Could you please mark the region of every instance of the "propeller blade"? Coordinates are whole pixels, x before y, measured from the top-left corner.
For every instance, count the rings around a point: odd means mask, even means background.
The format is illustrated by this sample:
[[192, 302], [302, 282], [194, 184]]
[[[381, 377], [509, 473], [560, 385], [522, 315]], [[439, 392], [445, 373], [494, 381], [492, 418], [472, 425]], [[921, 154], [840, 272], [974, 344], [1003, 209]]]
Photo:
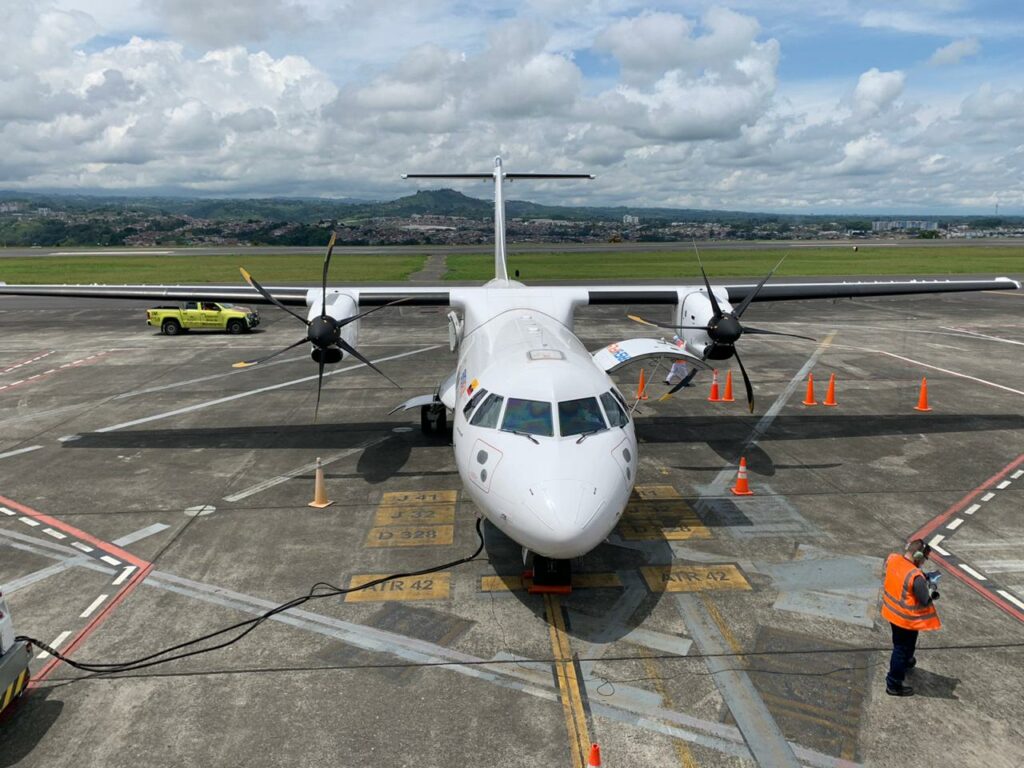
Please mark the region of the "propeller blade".
[[308, 341], [308, 338], [302, 338], [296, 342], [265, 357], [252, 361], [241, 361], [233, 364], [232, 368], [247, 368], [267, 361]]
[[670, 329], [694, 329], [707, 331], [709, 327], [701, 325], [699, 326], [693, 325], [677, 325], [653, 322], [635, 315], [627, 315], [628, 318], [641, 324], [656, 327]]
[[750, 413], [753, 413], [754, 409], [754, 398], [752, 386], [746, 370], [739, 355], [737, 350], [734, 349], [734, 356], [739, 366], [743, 379], [746, 391], [748, 405]]
[[744, 326], [744, 334], [765, 335], [773, 335], [790, 337], [802, 339], [810, 341], [816, 341], [816, 338], [795, 334], [772, 331]]
[[326, 287], [330, 262], [336, 239], [336, 233], [332, 232], [324, 262], [322, 278], [322, 303], [321, 308], [322, 312], [321, 316], [326, 316]]
[[712, 290], [710, 283], [704, 269], [695, 240], [692, 240], [693, 244], [700, 268], [704, 281], [709, 299], [712, 305], [715, 319], [722, 317], [722, 313], [716, 297]]
[[248, 271], [240, 267], [240, 272], [244, 280], [267, 300], [276, 306], [285, 311], [293, 316], [305, 325], [308, 325], [308, 321], [278, 300], [256, 281]]
[[381, 305], [377, 306], [359, 314], [336, 322], [337, 327], [342, 327], [350, 323], [360, 319], [372, 313], [384, 308], [403, 302], [407, 301], [410, 297], [403, 297]]
[[322, 352], [321, 354], [319, 364], [317, 388], [317, 396], [314, 415], [314, 423], [317, 423], [319, 405], [321, 398], [322, 384], [325, 365]]
[[382, 376], [390, 382], [397, 388], [401, 388], [399, 384], [389, 377], [378, 368], [369, 360], [343, 339], [339, 339], [338, 346], [343, 350], [359, 360]]
[[734, 311], [736, 318], [740, 317], [768, 280], [781, 265], [788, 255], [786, 252], [780, 260], [758, 284], [755, 288], [740, 304]]

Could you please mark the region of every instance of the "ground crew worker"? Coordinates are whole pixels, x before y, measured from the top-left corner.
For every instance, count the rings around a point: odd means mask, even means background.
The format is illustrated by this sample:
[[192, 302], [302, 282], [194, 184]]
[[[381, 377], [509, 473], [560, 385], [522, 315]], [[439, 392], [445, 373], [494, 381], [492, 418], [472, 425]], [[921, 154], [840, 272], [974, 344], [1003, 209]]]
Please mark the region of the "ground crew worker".
[[940, 597], [936, 587], [937, 573], [926, 575], [919, 567], [928, 558], [931, 549], [922, 539], [914, 539], [907, 544], [903, 553], [893, 553], [886, 559], [883, 598], [880, 614], [891, 624], [893, 646], [889, 671], [886, 678], [886, 693], [893, 696], [913, 696], [913, 687], [904, 684], [906, 672], [916, 666], [915, 650], [919, 631], [929, 631], [941, 629], [941, 624], [934, 603]]
[[[687, 376], [689, 372], [688, 363], [686, 359], [679, 359], [674, 361], [664, 381], [665, 385], [669, 386], [673, 384], [675, 380], [683, 381]], [[685, 348], [685, 341], [675, 335], [673, 338], [673, 344], [681, 350]], [[692, 386], [688, 382], [685, 386]]]

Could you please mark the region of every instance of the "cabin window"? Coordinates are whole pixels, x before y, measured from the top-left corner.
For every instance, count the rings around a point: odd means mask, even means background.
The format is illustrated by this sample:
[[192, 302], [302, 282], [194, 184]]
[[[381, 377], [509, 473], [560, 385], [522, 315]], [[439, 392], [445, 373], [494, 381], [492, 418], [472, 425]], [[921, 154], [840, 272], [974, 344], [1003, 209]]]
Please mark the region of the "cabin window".
[[509, 398], [505, 411], [501, 429], [505, 431], [522, 432], [528, 434], [544, 436], [553, 436], [553, 422], [551, 404], [547, 402], [514, 398]]
[[502, 395], [490, 394], [479, 407], [473, 416], [471, 424], [475, 426], [490, 428], [495, 428], [498, 423], [498, 419], [504, 399]]
[[627, 412], [610, 392], [601, 394], [600, 398], [608, 418], [609, 423], [611, 427], [624, 426], [628, 423], [628, 417]]
[[607, 427], [596, 398], [590, 397], [559, 402], [558, 406], [560, 430], [561, 436], [569, 436], [605, 430]]
[[480, 389], [471, 396], [464, 408], [464, 417], [468, 420], [473, 410], [488, 392], [484, 389]]

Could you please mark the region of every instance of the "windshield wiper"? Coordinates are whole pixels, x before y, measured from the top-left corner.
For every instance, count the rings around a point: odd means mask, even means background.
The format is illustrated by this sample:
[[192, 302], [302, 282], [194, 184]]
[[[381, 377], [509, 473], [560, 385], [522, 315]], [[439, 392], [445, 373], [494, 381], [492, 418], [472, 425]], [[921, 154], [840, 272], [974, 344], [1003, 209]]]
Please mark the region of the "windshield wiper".
[[539, 441], [534, 438], [531, 434], [517, 430], [506, 430], [512, 433], [526, 438], [535, 444], [540, 445]]
[[598, 432], [604, 431], [604, 428], [598, 428], [582, 433], [578, 439], [577, 438], [576, 445], [580, 444], [588, 437]]

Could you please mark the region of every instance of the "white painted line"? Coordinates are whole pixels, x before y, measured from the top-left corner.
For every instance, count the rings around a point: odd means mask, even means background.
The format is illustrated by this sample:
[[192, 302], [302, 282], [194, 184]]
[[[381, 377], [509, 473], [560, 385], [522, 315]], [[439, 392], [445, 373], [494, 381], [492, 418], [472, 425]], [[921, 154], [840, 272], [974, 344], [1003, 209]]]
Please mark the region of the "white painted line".
[[955, 530], [964, 522], [963, 518], [958, 518], [946, 526], [948, 530]]
[[946, 330], [949, 330], [1001, 343], [1005, 343], [1024, 346], [1024, 342], [992, 336], [978, 332], [965, 329], [958, 328], [942, 327]]
[[932, 538], [929, 543], [930, 547], [941, 555], [948, 556], [949, 552], [940, 547], [939, 544], [944, 540], [945, 536], [941, 535], [937, 535]]
[[[138, 425], [197, 411], [213, 406], [307, 382], [314, 381], [318, 378], [317, 374], [277, 384], [242, 392], [189, 406], [118, 424], [96, 430], [97, 433], [105, 433], [119, 430]], [[442, 348], [443, 345], [435, 345], [378, 359], [373, 363], [381, 363], [403, 358]], [[341, 374], [367, 367], [360, 363], [336, 371], [325, 373], [324, 377]]]
[[980, 508], [980, 504], [973, 504], [965, 510], [964, 514], [968, 515], [972, 515]]
[[32, 527], [37, 527], [40, 525], [39, 521], [33, 519], [28, 517], [23, 516], [19, 518], [20, 521]]
[[1017, 479], [1024, 475], [1024, 470], [1016, 470], [1011, 476], [1012, 479]]
[[112, 543], [119, 547], [123, 547], [148, 537], [166, 530], [170, 526], [160, 523], [154, 523], [154, 524], [114, 540]]
[[77, 434], [70, 434], [72, 435], [67, 435], [59, 437], [58, 440], [60, 443], [69, 442], [81, 439], [81, 435]]
[[13, 516], [17, 514], [16, 512], [4, 506], [0, 506], [0, 512], [8, 516]]
[[898, 359], [923, 367], [942, 372], [949, 375], [971, 380], [984, 385], [989, 386], [1020, 395], [1024, 395], [1024, 391], [1016, 389], [947, 369], [926, 363], [883, 350], [872, 349], [872, 351]]
[[976, 579], [980, 581], [987, 581], [986, 577], [966, 564], [959, 564], [960, 568]]
[[44, 534], [45, 533], [56, 539], [61, 540], [67, 538], [66, 534], [60, 532], [51, 528], [47, 528], [43, 529]]
[[73, 251], [64, 251], [50, 252], [46, 255], [53, 256], [106, 256], [129, 255], [167, 255], [174, 254], [175, 250], [149, 250], [151, 249], [137, 250], [126, 249], [124, 250], [111, 251], [95, 250]]
[[[70, 631], [63, 631], [48, 645], [55, 650], [59, 650], [60, 645], [72, 634]], [[44, 659], [50, 655], [47, 651], [42, 651], [35, 657], [38, 659]]]
[[121, 565], [121, 561], [108, 555], [100, 556], [100, 560], [107, 563], [112, 566], [117, 567]]
[[1004, 590], [1000, 589], [996, 591], [1000, 594], [1000, 595], [1014, 604], [1021, 609], [1024, 610], [1024, 602], [1021, 602], [1017, 597]]
[[[245, 368], [183, 381], [175, 382], [164, 385], [129, 391], [116, 395], [111, 399], [116, 400], [182, 387], [193, 387], [197, 384], [226, 377], [251, 373], [251, 369]], [[268, 368], [274, 366], [309, 360], [308, 354], [297, 357], [285, 358], [261, 364], [260, 368]]]
[[[225, 497], [224, 500], [230, 502], [236, 502], [253, 495], [269, 489], [285, 482], [299, 475], [315, 471], [318, 462], [314, 461], [280, 475], [257, 484]], [[351, 455], [365, 450], [382, 442], [390, 437], [389, 434], [341, 452], [321, 461], [321, 466], [325, 466]]]
[[89, 618], [92, 614], [110, 595], [103, 594], [98, 597], [93, 602], [80, 616], [80, 618]]
[[136, 569], [136, 566], [132, 565], [123, 569], [121, 573], [112, 583], [113, 585], [118, 586], [124, 582]]
[[1011, 481], [1009, 480], [1005, 480], [1003, 481], [997, 485], [997, 489], [1000, 490], [1004, 489], [1010, 485]]
[[90, 553], [93, 551], [93, 548], [82, 543], [77, 541], [71, 542], [71, 546], [76, 548], [83, 552]]
[[986, 502], [994, 498], [995, 494], [992, 492], [988, 492], [982, 497], [981, 501]]
[[31, 452], [42, 448], [42, 445], [36, 445], [1, 453], [0, 454], [0, 459], [6, 458]]

